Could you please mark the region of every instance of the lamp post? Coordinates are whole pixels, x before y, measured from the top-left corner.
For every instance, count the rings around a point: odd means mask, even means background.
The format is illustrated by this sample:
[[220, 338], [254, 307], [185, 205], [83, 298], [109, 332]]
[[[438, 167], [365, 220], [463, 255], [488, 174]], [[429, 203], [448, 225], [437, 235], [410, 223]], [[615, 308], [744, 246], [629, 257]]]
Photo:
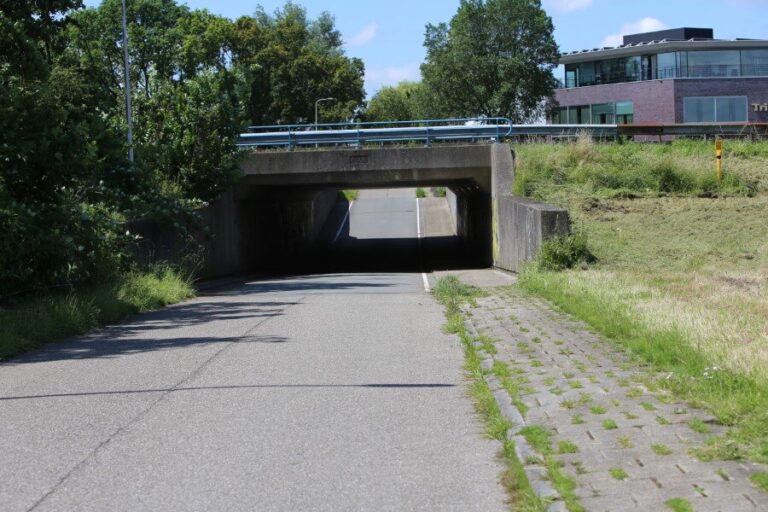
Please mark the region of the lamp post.
[[122, 0], [122, 39], [124, 54], [124, 75], [125, 97], [126, 107], [127, 129], [128, 161], [132, 165], [134, 161], [132, 123], [132, 111], [131, 94], [129, 60], [128, 41], [126, 13], [126, 0]]
[[315, 126], [315, 130], [319, 129], [318, 128], [318, 107], [319, 103], [329, 101], [334, 101], [337, 99], [333, 97], [327, 97], [329, 98], [324, 98], [318, 99], [315, 103], [315, 120], [314, 124]]

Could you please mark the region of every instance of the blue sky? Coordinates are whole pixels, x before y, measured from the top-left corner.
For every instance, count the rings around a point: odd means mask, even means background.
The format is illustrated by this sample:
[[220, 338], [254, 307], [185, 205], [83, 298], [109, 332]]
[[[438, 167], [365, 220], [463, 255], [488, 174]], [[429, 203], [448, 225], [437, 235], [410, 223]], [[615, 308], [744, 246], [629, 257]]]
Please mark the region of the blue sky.
[[[616, 44], [622, 34], [685, 26], [715, 28], [715, 37], [726, 38], [747, 37], [768, 39], [768, 0], [543, 0], [544, 6], [553, 18], [556, 39], [562, 51], [568, 51]], [[449, 20], [459, 6], [459, 0], [295, 0], [296, 4], [304, 5], [312, 18], [324, 10], [334, 14], [339, 29], [345, 37], [347, 55], [363, 58], [366, 66], [366, 90], [370, 96], [383, 85], [393, 84], [405, 79], [419, 79], [419, 66], [425, 54], [422, 44], [425, 24]], [[283, 0], [179, 0], [192, 8], [205, 8], [215, 13], [232, 18], [252, 14], [259, 3], [269, 12], [285, 4]], [[98, 5], [101, 0], [86, 0], [86, 6]]]

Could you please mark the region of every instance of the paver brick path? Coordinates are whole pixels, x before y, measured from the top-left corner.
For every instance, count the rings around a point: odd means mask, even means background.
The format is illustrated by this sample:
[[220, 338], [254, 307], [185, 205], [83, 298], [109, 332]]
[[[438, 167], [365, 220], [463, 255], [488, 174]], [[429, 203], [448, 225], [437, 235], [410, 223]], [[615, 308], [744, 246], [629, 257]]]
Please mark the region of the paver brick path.
[[[528, 408], [524, 418], [527, 425], [538, 425], [550, 430], [555, 448], [562, 441], [573, 443], [579, 451], [555, 456], [563, 463], [563, 470], [576, 480], [578, 501], [589, 511], [666, 510], [665, 502], [673, 498], [684, 498], [697, 511], [719, 511], [728, 512], [768, 510], [768, 496], [750, 483], [749, 474], [762, 468], [746, 463], [720, 461], [705, 463], [688, 454], [691, 448], [704, 442], [707, 435], [716, 434], [722, 430], [705, 411], [666, 399], [662, 394], [650, 392], [642, 383], [646, 374], [629, 357], [589, 331], [586, 326], [554, 310], [542, 301], [523, 299], [512, 289], [497, 289], [489, 296], [478, 299], [476, 308], [470, 310], [470, 328], [494, 339], [497, 354], [493, 357], [527, 379], [522, 400]], [[703, 420], [710, 433], [696, 433], [687, 423], [693, 419]]]

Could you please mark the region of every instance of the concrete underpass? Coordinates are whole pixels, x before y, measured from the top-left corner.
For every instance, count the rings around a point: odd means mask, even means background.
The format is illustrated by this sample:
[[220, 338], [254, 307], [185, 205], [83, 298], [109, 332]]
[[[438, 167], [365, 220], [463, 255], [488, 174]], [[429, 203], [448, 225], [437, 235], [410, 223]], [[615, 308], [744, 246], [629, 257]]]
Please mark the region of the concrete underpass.
[[[290, 272], [359, 269], [421, 270], [496, 267], [516, 272], [522, 262], [528, 259], [546, 236], [568, 232], [567, 212], [510, 196], [515, 162], [508, 145], [496, 144], [479, 145], [367, 149], [326, 149], [315, 151], [264, 151], [244, 154], [240, 163], [244, 175], [234, 188], [206, 212], [208, 224], [215, 237], [207, 246], [205, 274], [210, 277], [239, 273]], [[376, 237], [375, 226], [400, 224], [393, 210], [417, 209], [413, 187], [444, 187], [448, 190], [446, 199], [429, 198], [425, 199], [424, 238], [420, 243], [421, 252], [415, 251], [417, 234], [403, 231], [400, 236]], [[361, 190], [360, 202], [350, 212], [353, 224], [344, 225], [349, 205], [339, 198], [339, 189]], [[371, 193], [370, 189], [411, 190], [382, 196]], [[404, 222], [402, 229], [416, 229], [415, 210], [412, 221]], [[363, 232], [355, 233], [356, 224]]]

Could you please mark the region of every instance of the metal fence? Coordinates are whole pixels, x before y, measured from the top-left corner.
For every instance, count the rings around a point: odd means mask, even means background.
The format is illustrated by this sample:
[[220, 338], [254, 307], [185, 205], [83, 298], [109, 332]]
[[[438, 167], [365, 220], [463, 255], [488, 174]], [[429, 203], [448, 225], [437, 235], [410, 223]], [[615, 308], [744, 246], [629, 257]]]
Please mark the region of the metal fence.
[[434, 143], [467, 142], [500, 142], [504, 140], [539, 140], [554, 141], [572, 139], [585, 134], [599, 140], [615, 140], [622, 138], [650, 141], [684, 137], [693, 138], [738, 137], [756, 140], [768, 137], [768, 123], [647, 124], [586, 124], [514, 125], [506, 118], [485, 118], [465, 119], [455, 119], [370, 123], [345, 123], [341, 124], [256, 126], [249, 127], [249, 132], [241, 135], [237, 146], [244, 149], [283, 148], [290, 150], [302, 147], [362, 147], [368, 145], [401, 144], [422, 144], [428, 146]]

